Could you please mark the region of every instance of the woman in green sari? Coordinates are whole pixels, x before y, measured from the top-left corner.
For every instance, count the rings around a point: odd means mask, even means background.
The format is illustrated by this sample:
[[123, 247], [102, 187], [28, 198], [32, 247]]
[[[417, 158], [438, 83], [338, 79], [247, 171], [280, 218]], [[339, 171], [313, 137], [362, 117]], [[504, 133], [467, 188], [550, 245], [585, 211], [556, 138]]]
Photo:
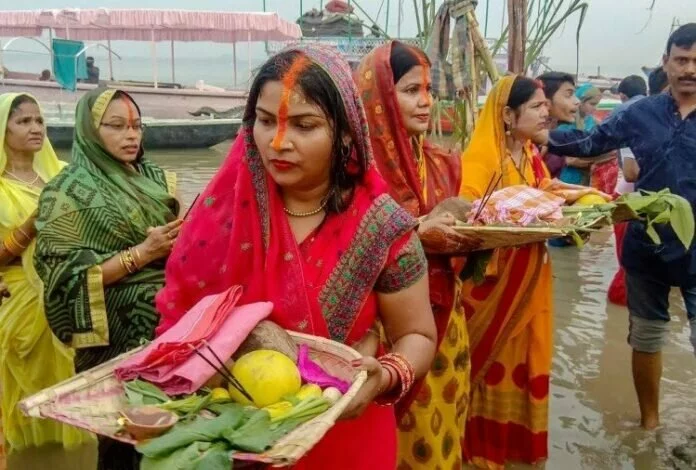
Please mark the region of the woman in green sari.
[[[36, 269], [44, 284], [45, 312], [49, 324], [58, 339], [76, 349], [75, 365], [78, 372], [94, 367], [153, 338], [159, 317], [154, 305], [154, 296], [164, 284], [164, 264], [177, 237], [182, 220], [178, 220], [179, 204], [175, 196], [175, 175], [164, 171], [143, 157], [141, 113], [132, 98], [122, 91], [98, 89], [86, 94], [78, 103], [71, 163], [46, 186], [40, 197], [35, 262]], [[107, 441], [100, 446], [100, 469], [132, 468], [136, 463], [128, 450]]]

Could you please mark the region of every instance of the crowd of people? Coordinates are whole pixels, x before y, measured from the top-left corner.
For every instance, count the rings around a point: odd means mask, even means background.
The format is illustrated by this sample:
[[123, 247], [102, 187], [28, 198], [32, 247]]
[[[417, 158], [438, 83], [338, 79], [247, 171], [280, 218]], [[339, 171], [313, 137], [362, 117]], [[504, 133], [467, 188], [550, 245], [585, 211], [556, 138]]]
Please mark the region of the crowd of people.
[[[627, 77], [618, 88], [623, 104], [601, 123], [592, 116], [602, 94], [590, 86], [576, 87], [574, 76], [553, 71], [535, 79], [511, 75], [501, 78], [490, 91], [466, 150], [459, 156], [427, 140], [432, 105], [430, 63], [423, 50], [394, 41], [371, 50], [354, 73], [336, 50], [315, 45], [295, 45], [267, 60], [252, 84], [241, 129], [226, 159], [184, 221], [175, 176], [149, 161], [143, 152], [141, 111], [131, 96], [120, 90], [97, 88], [78, 102], [71, 162], [67, 166], [57, 158], [45, 134], [45, 124], [37, 100], [23, 93], [0, 96], [0, 408], [7, 468], [61, 468], [55, 459], [38, 451], [47, 446], [61, 446], [72, 461], [66, 468], [135, 469], [140, 460], [133, 448], [56, 422], [24, 417], [16, 405], [21, 399], [126, 352], [168, 330], [200, 299], [238, 284], [244, 287], [241, 302], [271, 301], [275, 305], [270, 319], [289, 330], [325, 337], [355, 347], [364, 357], [352, 364], [369, 377], [336, 426], [293, 468], [300, 469], [416, 469], [503, 468], [508, 462], [540, 463], [548, 457], [548, 421], [553, 329], [552, 265], [544, 242], [494, 250], [481, 284], [465, 273], [463, 253], [474, 251], [481, 242], [452, 229], [497, 180], [497, 189], [518, 185], [536, 187], [552, 176], [607, 192], [668, 189], [696, 203], [696, 22], [677, 29], [668, 40], [662, 69], [650, 78], [651, 97], [640, 77]], [[616, 229], [628, 306], [634, 377], [644, 429], [654, 429], [659, 423], [658, 403], [662, 348], [669, 319], [667, 295], [672, 285], [682, 288], [696, 348], [696, 249], [684, 250], [670, 229], [659, 229], [663, 245], [651, 245], [639, 221]]]

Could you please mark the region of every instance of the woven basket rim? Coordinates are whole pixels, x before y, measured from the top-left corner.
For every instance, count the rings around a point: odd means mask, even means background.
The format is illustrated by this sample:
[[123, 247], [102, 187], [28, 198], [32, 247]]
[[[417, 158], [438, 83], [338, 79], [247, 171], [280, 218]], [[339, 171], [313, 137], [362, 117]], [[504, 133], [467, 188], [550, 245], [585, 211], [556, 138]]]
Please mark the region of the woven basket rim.
[[[267, 463], [276, 466], [285, 466], [294, 464], [313, 447], [314, 447], [336, 422], [367, 380], [367, 373], [360, 370], [354, 377], [348, 391], [334, 404], [327, 411], [298, 427], [274, 444], [272, 448], [262, 454], [232, 453], [235, 459]], [[22, 412], [27, 416], [60, 420], [54, 417], [43, 415], [41, 409], [63, 397], [94, 387], [114, 375], [114, 371], [121, 362], [142, 350], [146, 346], [142, 346], [118, 356], [92, 369], [80, 373], [67, 380], [39, 392], [21, 401], [19, 405]], [[296, 343], [307, 344], [313, 351], [336, 356], [348, 362], [363, 357], [356, 350], [344, 344], [325, 338], [291, 331], [287, 331]]]

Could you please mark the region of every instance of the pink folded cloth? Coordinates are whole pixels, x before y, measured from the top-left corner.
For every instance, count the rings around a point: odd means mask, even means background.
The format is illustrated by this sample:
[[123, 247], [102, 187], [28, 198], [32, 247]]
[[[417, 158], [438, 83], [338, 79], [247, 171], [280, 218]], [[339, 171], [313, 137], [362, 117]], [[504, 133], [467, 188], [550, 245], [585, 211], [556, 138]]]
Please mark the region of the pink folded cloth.
[[211, 348], [222, 361], [228, 360], [259, 322], [269, 316], [273, 308], [273, 304], [269, 302], [262, 302], [236, 307], [236, 303], [241, 295], [241, 287], [234, 286], [224, 292], [203, 298], [173, 326], [144, 349], [121, 363], [115, 371], [116, 376], [123, 381], [141, 378], [156, 385], [169, 395], [190, 394], [196, 391], [217, 372], [208, 362], [195, 353], [192, 348], [196, 349], [217, 366], [218, 361], [208, 348]]
[[316, 384], [322, 388], [333, 387], [337, 389], [344, 395], [349, 390], [351, 383], [340, 379], [328, 373], [318, 364], [311, 360], [309, 353], [309, 347], [304, 344], [299, 347], [298, 362], [298, 367], [301, 377], [305, 383]]
[[514, 185], [494, 192], [487, 200], [478, 217], [474, 220], [484, 200], [478, 200], [473, 203], [469, 223], [475, 223], [482, 222], [486, 225], [499, 224], [499, 223], [523, 226], [534, 224], [553, 222], [562, 218], [562, 207], [566, 201], [562, 198], [548, 192], [524, 185]]

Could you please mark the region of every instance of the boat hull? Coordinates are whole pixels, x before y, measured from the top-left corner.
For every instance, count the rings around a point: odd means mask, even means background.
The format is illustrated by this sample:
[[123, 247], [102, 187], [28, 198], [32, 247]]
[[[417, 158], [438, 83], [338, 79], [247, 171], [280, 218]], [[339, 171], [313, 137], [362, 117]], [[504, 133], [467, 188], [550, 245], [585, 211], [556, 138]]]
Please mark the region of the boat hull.
[[[223, 110], [245, 105], [247, 97], [246, 91], [230, 90], [217, 92], [213, 91], [201, 91], [193, 89], [171, 89], [130, 86], [113, 86], [106, 84], [111, 88], [116, 88], [128, 92], [138, 105], [143, 115], [157, 119], [185, 119], [190, 118], [190, 113], [204, 107], [211, 107], [217, 110]], [[44, 82], [28, 80], [8, 79], [0, 80], [0, 93], [28, 93], [34, 96], [44, 106], [57, 103], [74, 108], [78, 100], [87, 92], [94, 89], [96, 85], [79, 83], [75, 92], [63, 90], [54, 82]]]
[[[143, 146], [149, 150], [164, 149], [181, 149], [208, 148], [234, 138], [241, 124], [241, 119], [220, 119], [206, 121], [162, 122], [146, 123]], [[47, 123], [47, 135], [53, 146], [59, 149], [67, 149], [71, 147], [73, 142], [74, 124], [70, 123]]]

